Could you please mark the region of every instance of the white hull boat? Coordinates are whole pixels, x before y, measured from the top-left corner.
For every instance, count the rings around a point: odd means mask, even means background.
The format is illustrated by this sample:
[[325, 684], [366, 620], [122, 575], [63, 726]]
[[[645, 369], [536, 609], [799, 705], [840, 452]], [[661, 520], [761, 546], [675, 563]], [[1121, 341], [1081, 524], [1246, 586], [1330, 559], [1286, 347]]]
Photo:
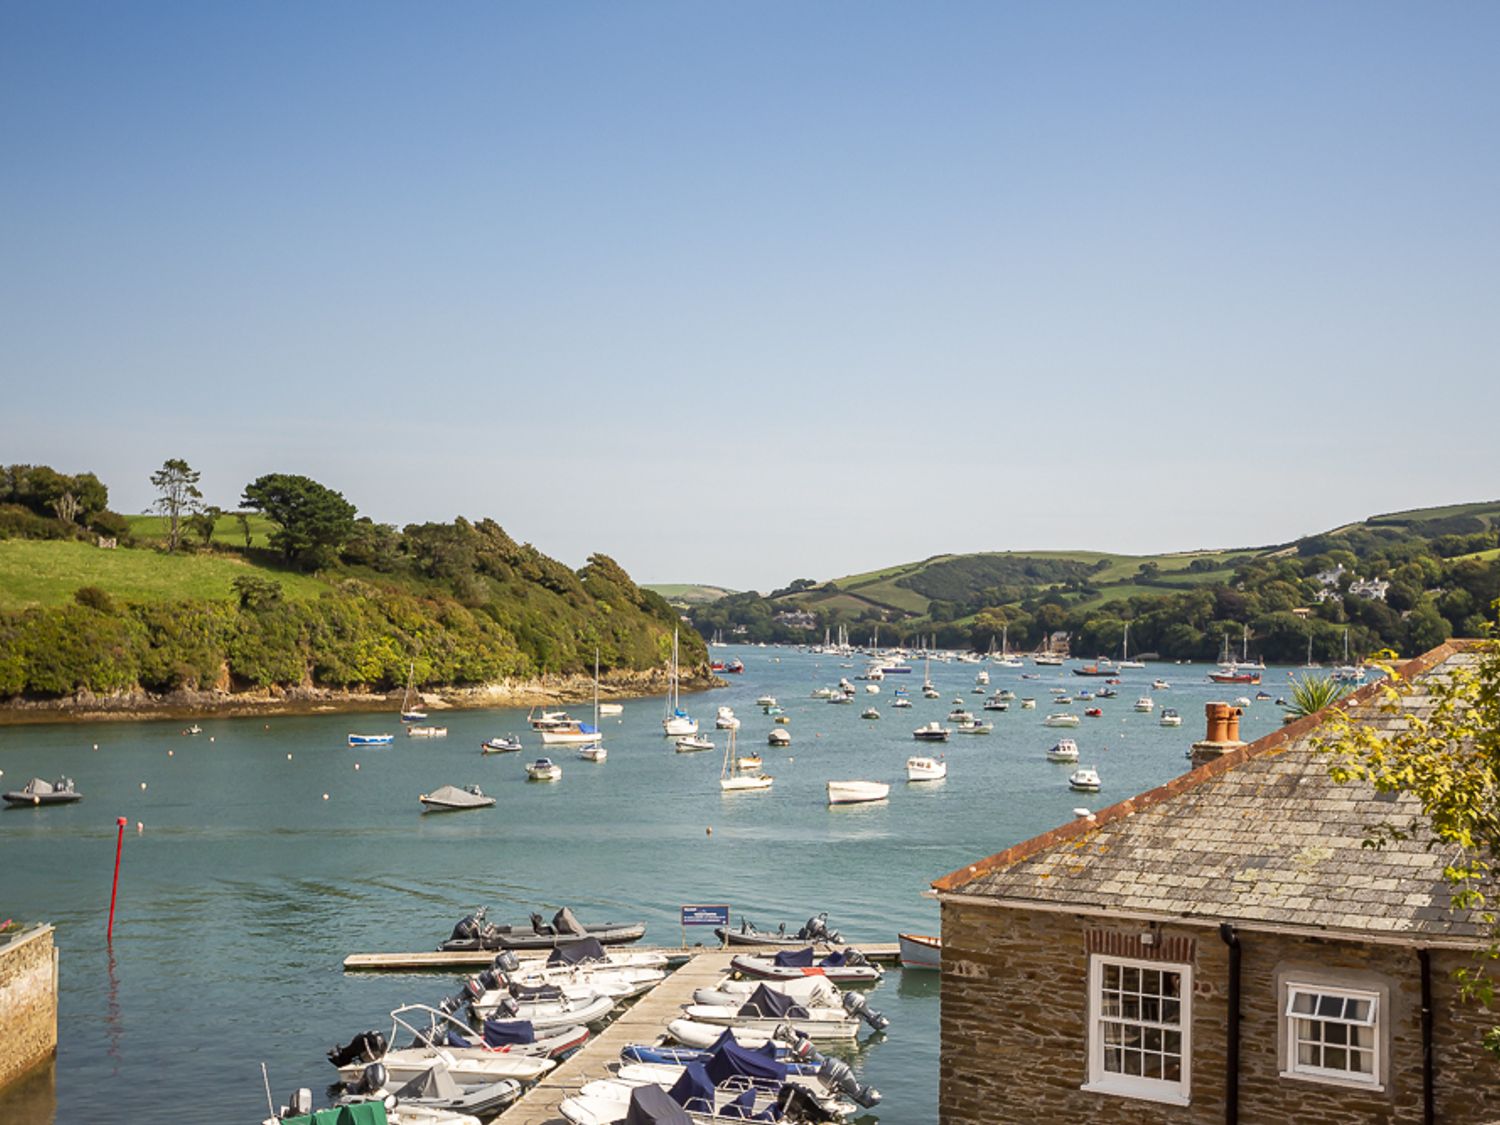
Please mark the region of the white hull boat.
[[487, 991], [469, 1003], [476, 1018], [530, 1021], [538, 1033], [597, 1022], [609, 1015], [616, 1005], [616, 998], [585, 989], [575, 990], [571, 996], [566, 988], [561, 999], [518, 1003], [507, 989]]
[[1080, 767], [1069, 776], [1069, 787], [1075, 791], [1086, 792], [1098, 792], [1101, 788], [1101, 780], [1097, 770], [1091, 767]]
[[562, 773], [560, 766], [543, 757], [525, 767], [529, 781], [554, 782], [560, 780]]
[[613, 717], [621, 716], [623, 713], [623, 705], [615, 703], [606, 703], [600, 704], [599, 711], [600, 716]]
[[501, 738], [490, 738], [481, 743], [481, 750], [485, 755], [500, 753], [518, 752], [524, 749], [520, 739], [513, 736], [508, 736]]
[[684, 1015], [688, 1019], [698, 1023], [736, 1028], [736, 1038], [741, 1038], [739, 1031], [760, 1032], [769, 1037], [780, 1028], [786, 1027], [816, 1041], [856, 1039], [861, 1025], [859, 1019], [849, 1018], [842, 1009], [826, 1008], [810, 1008], [806, 1017], [764, 1017], [739, 1015], [741, 1006], [725, 1005], [693, 1005], [684, 1006]]
[[1060, 740], [1046, 752], [1047, 761], [1067, 763], [1076, 763], [1079, 758], [1079, 748], [1074, 740], [1065, 738]]
[[436, 812], [447, 811], [459, 811], [491, 807], [495, 805], [497, 799], [484, 794], [477, 785], [456, 786], [444, 785], [429, 794], [423, 794], [418, 798], [425, 809]]
[[906, 774], [909, 782], [927, 782], [946, 779], [947, 765], [944, 760], [918, 756], [909, 758], [906, 763]]
[[710, 751], [715, 750], [715, 745], [711, 739], [694, 735], [677, 739], [675, 746], [676, 752], [683, 753]]
[[406, 727], [406, 735], [410, 738], [439, 738], [446, 737], [449, 730], [445, 727], [421, 726]]
[[828, 804], [833, 805], [878, 802], [888, 799], [890, 786], [885, 782], [855, 781], [828, 781], [826, 787]]
[[604, 746], [598, 743], [582, 747], [577, 751], [581, 759], [597, 763], [601, 763], [607, 760], [608, 752]]
[[1071, 713], [1054, 713], [1048, 715], [1044, 720], [1044, 725], [1050, 727], [1063, 727], [1070, 728], [1079, 726], [1082, 720], [1078, 715]]
[[598, 742], [601, 736], [599, 730], [590, 724], [579, 724], [574, 728], [559, 728], [544, 730], [540, 732], [543, 745], [585, 745]]
[[[809, 948], [808, 952], [792, 951], [792, 956], [782, 956], [782, 961], [812, 961], [811, 965], [778, 964], [775, 956], [740, 954], [731, 959], [731, 968], [745, 976], [773, 982], [776, 989], [798, 998], [794, 988], [804, 982], [830, 981], [841, 986], [877, 984], [884, 976], [880, 967], [865, 960], [862, 955], [851, 957], [848, 952], [833, 957], [841, 963], [828, 965], [829, 956], [818, 961]], [[727, 981], [719, 988], [748, 995], [754, 988], [755, 981]]]
[[941, 970], [941, 938], [937, 936], [908, 933], [899, 933], [900, 963], [904, 969], [922, 969]]

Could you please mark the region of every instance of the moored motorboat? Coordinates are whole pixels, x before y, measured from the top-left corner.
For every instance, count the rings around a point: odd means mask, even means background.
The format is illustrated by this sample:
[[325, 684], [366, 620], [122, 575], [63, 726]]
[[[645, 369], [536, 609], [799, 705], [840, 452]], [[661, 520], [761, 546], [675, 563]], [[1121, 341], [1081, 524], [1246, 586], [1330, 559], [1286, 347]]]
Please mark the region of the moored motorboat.
[[1044, 719], [1044, 725], [1051, 727], [1077, 727], [1081, 721], [1080, 717], [1076, 714], [1067, 712], [1051, 713]]
[[429, 811], [458, 811], [490, 807], [495, 805], [497, 799], [484, 794], [477, 785], [456, 786], [452, 785], [443, 785], [429, 794], [422, 794], [419, 799], [422, 805]]
[[879, 1031], [890, 1022], [877, 1012], [871, 1011], [858, 992], [843, 993], [843, 1005], [838, 1008], [801, 1005], [764, 982], [739, 1005], [684, 1005], [685, 1017], [696, 1022], [777, 1033], [784, 1027], [807, 1036], [815, 1041], [829, 1039], [852, 1039], [857, 1036], [862, 1019]]
[[861, 712], [861, 718], [867, 720], [880, 720], [881, 714], [875, 706], [869, 706]]
[[1054, 762], [1075, 763], [1079, 760], [1079, 750], [1075, 741], [1070, 738], [1062, 738], [1046, 752], [1046, 759]]
[[931, 742], [947, 742], [952, 732], [936, 721], [925, 724], [913, 731], [913, 738], [918, 741]]
[[567, 906], [558, 910], [549, 925], [541, 913], [532, 913], [529, 926], [498, 925], [487, 921], [482, 906], [456, 924], [449, 939], [438, 948], [445, 952], [497, 951], [505, 949], [552, 949], [591, 939], [601, 945], [624, 944], [638, 940], [645, 934], [645, 923], [580, 923]]
[[790, 733], [783, 728], [777, 727], [769, 732], [767, 738], [768, 745], [779, 748], [791, 745], [792, 739]]
[[826, 785], [827, 802], [830, 806], [847, 804], [868, 803], [883, 801], [888, 798], [890, 787], [888, 783], [858, 780], [838, 781], [829, 780]]
[[371, 734], [349, 733], [347, 737], [349, 747], [366, 746], [391, 745], [394, 740], [394, 735], [389, 733]]
[[481, 749], [484, 754], [518, 752], [522, 750], [523, 746], [519, 738], [513, 735], [508, 735], [503, 737], [494, 737], [484, 740], [481, 744]]
[[722, 928], [715, 928], [715, 935], [724, 943], [730, 945], [774, 946], [802, 946], [811, 943], [839, 944], [842, 940], [840, 933], [827, 927], [827, 912], [812, 917], [794, 933], [788, 934], [786, 925], [782, 923], [776, 931], [761, 931], [749, 919], [742, 916], [741, 927], [737, 930]]
[[905, 766], [908, 782], [923, 782], [943, 780], [946, 776], [947, 770], [947, 763], [944, 759], [922, 756], [915, 756], [908, 759]]
[[1075, 791], [1088, 792], [1098, 792], [1101, 787], [1101, 779], [1095, 767], [1079, 767], [1069, 777], [1069, 787]]
[[1166, 726], [1178, 727], [1182, 725], [1182, 718], [1178, 711], [1172, 708], [1164, 708], [1159, 717], [1159, 725]]
[[447, 736], [449, 730], [445, 727], [427, 726], [408, 726], [405, 732], [409, 738], [438, 738]]
[[[403, 1006], [392, 1011], [392, 1031], [389, 1039], [377, 1031], [364, 1032], [346, 1045], [333, 1048], [326, 1054], [345, 1082], [357, 1080], [369, 1063], [382, 1063], [392, 1081], [405, 1083], [425, 1072], [441, 1058], [454, 1079], [461, 1083], [482, 1083], [510, 1079], [521, 1082], [533, 1082], [556, 1066], [552, 1059], [539, 1055], [494, 1050], [471, 1044], [472, 1031], [449, 1013], [420, 1004]], [[399, 1048], [390, 1047], [404, 1032], [411, 1037], [411, 1045]], [[450, 1045], [450, 1035], [462, 1038], [464, 1046]]]
[[867, 960], [857, 949], [839, 950], [818, 958], [810, 945], [800, 949], [779, 950], [770, 958], [749, 954], [736, 955], [731, 962], [731, 969], [749, 977], [783, 982], [820, 977], [839, 984], [870, 984], [878, 982], [883, 976], [882, 969]]
[[389, 1123], [391, 1112], [414, 1125], [455, 1125], [462, 1121], [476, 1122], [496, 1116], [520, 1097], [524, 1087], [514, 1079], [502, 1079], [494, 1082], [460, 1083], [453, 1076], [440, 1056], [429, 1069], [404, 1083], [392, 1079], [383, 1063], [368, 1063], [357, 1080], [345, 1085], [344, 1092], [336, 1101], [337, 1106], [379, 1105], [388, 1110], [385, 1120]]
[[600, 743], [597, 742], [579, 747], [578, 754], [581, 759], [597, 763], [601, 763], [607, 760], [608, 750]]
[[687, 753], [707, 751], [713, 751], [716, 747], [712, 740], [704, 736], [694, 735], [677, 738], [674, 744], [677, 753]]
[[900, 963], [904, 969], [922, 969], [939, 970], [941, 966], [941, 938], [937, 936], [902, 932], [898, 934]]
[[1149, 696], [1143, 696], [1138, 699], [1133, 707], [1136, 712], [1149, 713], [1155, 709], [1155, 701]]
[[599, 707], [599, 715], [609, 717], [617, 717], [623, 715], [623, 705], [616, 703], [601, 703]]
[[82, 797], [71, 778], [61, 777], [54, 782], [49, 782], [43, 778], [33, 777], [22, 789], [3, 793], [3, 800], [12, 806], [19, 807], [65, 804], [80, 801]]
[[560, 780], [562, 773], [560, 766], [545, 757], [540, 758], [526, 766], [528, 780], [533, 781], [551, 782]]

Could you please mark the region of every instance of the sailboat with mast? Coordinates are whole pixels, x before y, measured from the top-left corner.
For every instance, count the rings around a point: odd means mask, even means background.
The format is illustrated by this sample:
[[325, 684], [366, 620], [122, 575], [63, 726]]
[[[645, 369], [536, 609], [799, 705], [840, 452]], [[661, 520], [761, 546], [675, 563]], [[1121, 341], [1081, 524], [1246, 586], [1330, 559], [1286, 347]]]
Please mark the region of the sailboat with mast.
[[731, 727], [720, 779], [721, 792], [737, 792], [769, 789], [774, 781], [772, 777], [758, 770], [746, 772], [737, 751], [736, 737], [737, 731]]
[[665, 737], [676, 738], [694, 735], [698, 732], [698, 723], [680, 707], [679, 688], [679, 630], [674, 628], [671, 663], [669, 692], [667, 697], [665, 713], [662, 722]]
[[1249, 628], [1248, 624], [1243, 627], [1242, 660], [1236, 661], [1229, 655], [1228, 634], [1224, 634], [1223, 647], [1218, 670], [1207, 675], [1213, 683], [1230, 684], [1260, 684], [1265, 667], [1263, 662], [1252, 663], [1248, 661], [1248, 644]]
[[428, 718], [427, 713], [413, 707], [414, 683], [414, 660], [409, 664], [409, 673], [400, 713], [400, 718], [403, 723], [415, 723], [420, 722]]
[[594, 677], [594, 713], [593, 728], [595, 739], [579, 748], [579, 757], [597, 763], [604, 762], [607, 757], [607, 751], [602, 742], [602, 733], [599, 726], [600, 707], [599, 698], [599, 651], [596, 646]]
[[1115, 666], [1121, 669], [1140, 669], [1146, 667], [1142, 661], [1129, 659], [1128, 643], [1129, 639], [1129, 625], [1125, 623], [1122, 642], [1122, 658]]
[[1001, 667], [1016, 668], [1024, 668], [1024, 663], [1019, 657], [1009, 652], [1008, 645], [1008, 625], [1002, 625], [1002, 644], [1000, 654], [993, 658], [994, 662]]
[[1361, 664], [1351, 663], [1349, 655], [1349, 630], [1346, 626], [1344, 632], [1343, 643], [1344, 651], [1342, 664], [1333, 670], [1331, 678], [1336, 682], [1352, 685], [1360, 685], [1364, 683], [1366, 678], [1366, 668]]

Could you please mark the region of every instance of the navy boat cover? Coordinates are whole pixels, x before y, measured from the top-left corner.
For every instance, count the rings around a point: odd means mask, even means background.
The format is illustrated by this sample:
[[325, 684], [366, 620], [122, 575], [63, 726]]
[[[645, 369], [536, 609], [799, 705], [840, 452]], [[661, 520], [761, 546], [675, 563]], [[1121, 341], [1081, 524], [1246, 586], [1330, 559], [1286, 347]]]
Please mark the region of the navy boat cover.
[[736, 1013], [742, 1016], [770, 1018], [805, 1018], [809, 1016], [807, 1009], [797, 1004], [789, 997], [770, 988], [764, 984], [760, 984]]
[[770, 1079], [784, 1083], [788, 1068], [757, 1051], [744, 1047], [731, 1040], [717, 1045], [704, 1065], [705, 1071], [716, 1087], [736, 1076]]
[[462, 1035], [455, 1029], [450, 1026], [446, 1030], [446, 1046], [452, 1048], [472, 1047], [474, 1044]]
[[845, 965], [847, 960], [845, 951], [838, 951], [829, 954], [819, 963], [823, 967], [841, 967]]
[[691, 1125], [691, 1120], [685, 1111], [664, 1089], [655, 1085], [643, 1085], [632, 1090], [629, 1108], [623, 1125]]
[[779, 967], [811, 967], [814, 963], [814, 949], [810, 946], [800, 950], [786, 950], [778, 951], [774, 956], [774, 964]]
[[607, 959], [607, 954], [599, 941], [591, 936], [580, 940], [556, 947], [549, 956], [547, 961], [547, 965], [572, 965], [590, 961]]
[[491, 1047], [501, 1047], [511, 1045], [533, 1044], [536, 1040], [534, 1025], [530, 1020], [521, 1020], [505, 1021], [486, 1019], [483, 1026], [483, 1036], [485, 1045]]
[[672, 1100], [682, 1108], [692, 1112], [705, 1113], [712, 1113], [715, 1105], [715, 1088], [703, 1065], [694, 1061], [685, 1065], [681, 1076], [668, 1092]]

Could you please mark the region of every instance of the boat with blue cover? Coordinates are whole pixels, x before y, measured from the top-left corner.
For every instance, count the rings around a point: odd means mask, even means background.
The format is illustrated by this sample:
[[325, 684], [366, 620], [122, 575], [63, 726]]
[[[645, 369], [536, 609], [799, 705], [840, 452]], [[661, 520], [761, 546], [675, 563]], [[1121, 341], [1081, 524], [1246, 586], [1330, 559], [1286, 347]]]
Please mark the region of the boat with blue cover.
[[811, 945], [801, 949], [779, 950], [770, 958], [746, 954], [736, 955], [731, 962], [731, 968], [747, 976], [764, 980], [780, 981], [819, 977], [841, 984], [872, 984], [881, 981], [883, 973], [879, 966], [869, 962], [859, 950], [853, 948], [837, 950], [818, 959]]
[[382, 746], [391, 745], [394, 740], [394, 735], [389, 733], [371, 734], [351, 733], [348, 734], [348, 745], [352, 747], [367, 746]]

